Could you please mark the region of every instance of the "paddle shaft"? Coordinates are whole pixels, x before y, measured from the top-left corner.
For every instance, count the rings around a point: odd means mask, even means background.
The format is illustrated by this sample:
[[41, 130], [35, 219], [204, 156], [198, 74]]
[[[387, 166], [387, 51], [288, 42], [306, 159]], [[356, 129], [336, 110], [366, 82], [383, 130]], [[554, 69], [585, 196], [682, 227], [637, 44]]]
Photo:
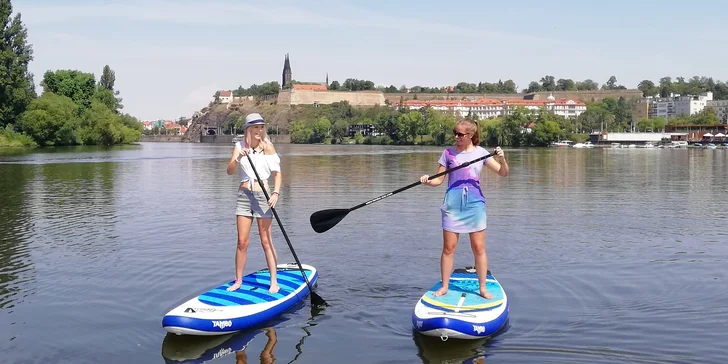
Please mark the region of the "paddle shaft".
[[[422, 183], [421, 181], [418, 181], [405, 186], [398, 189], [365, 202], [355, 206], [349, 209], [349, 212], [368, 205], [388, 197], [395, 194], [406, 190], [416, 186]], [[429, 177], [428, 180], [431, 180], [465, 167], [470, 165], [474, 163], [492, 156], [491, 154], [486, 154], [486, 155], [464, 163], [460, 165], [436, 174]]]
[[[273, 207], [270, 207], [289, 247], [296, 262], [305, 280], [312, 295], [316, 295], [310, 283], [294, 250], [287, 234], [284, 228], [276, 211]], [[264, 186], [263, 182], [261, 181], [256, 169], [253, 164], [252, 160], [247, 152], [245, 154], [248, 160], [259, 184], [265, 195], [267, 202], [270, 198], [268, 193]], [[322, 303], [326, 304], [325, 303], [321, 297]]]

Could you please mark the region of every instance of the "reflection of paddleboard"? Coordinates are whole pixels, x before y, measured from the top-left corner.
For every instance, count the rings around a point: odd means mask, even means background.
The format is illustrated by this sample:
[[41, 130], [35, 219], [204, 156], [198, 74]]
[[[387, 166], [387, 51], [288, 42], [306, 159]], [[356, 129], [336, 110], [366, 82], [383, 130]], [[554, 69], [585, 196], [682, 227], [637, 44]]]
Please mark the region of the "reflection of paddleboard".
[[444, 341], [448, 338], [473, 339], [488, 337], [499, 331], [507, 321], [509, 312], [507, 297], [502, 287], [490, 272], [487, 273], [486, 288], [493, 297], [488, 300], [479, 295], [479, 285], [475, 269], [455, 269], [450, 278], [448, 293], [442, 296], [436, 297], [432, 294], [441, 287], [441, 281], [436, 284], [422, 296], [415, 306], [412, 317], [414, 329], [424, 335], [441, 337]]
[[167, 334], [162, 343], [162, 355], [167, 364], [200, 364], [218, 359], [224, 356], [233, 355], [238, 351], [245, 350], [252, 340], [258, 335], [268, 330], [275, 330], [275, 326], [290, 319], [287, 315], [283, 315], [266, 322], [265, 328], [256, 327], [252, 329], [230, 334], [214, 336], [198, 336]]
[[[246, 329], [263, 323], [281, 314], [305, 298], [309, 293], [308, 287], [296, 263], [277, 265], [277, 281], [280, 288], [279, 292], [273, 294], [268, 291], [270, 283], [270, 275], [268, 269], [262, 269], [244, 276], [241, 288], [232, 292], [225, 290], [234, 282], [232, 281], [207, 291], [185, 302], [171, 310], [163, 317], [162, 325], [167, 332], [177, 334], [200, 335], [222, 335]], [[312, 286], [316, 283], [318, 276], [316, 269], [309, 265], [301, 264]]]
[[472, 340], [455, 340], [444, 342], [439, 338], [423, 335], [413, 330], [413, 339], [417, 348], [417, 355], [422, 361], [422, 363], [459, 363], [468, 364], [483, 363], [487, 352], [487, 338]]

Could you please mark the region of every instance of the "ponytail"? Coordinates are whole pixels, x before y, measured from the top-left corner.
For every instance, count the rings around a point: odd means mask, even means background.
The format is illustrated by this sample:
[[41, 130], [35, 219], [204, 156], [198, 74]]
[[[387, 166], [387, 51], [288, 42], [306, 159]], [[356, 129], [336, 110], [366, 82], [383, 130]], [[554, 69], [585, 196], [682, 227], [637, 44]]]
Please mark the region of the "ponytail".
[[473, 121], [474, 127], [475, 125], [475, 130], [471, 139], [474, 146], [479, 146], [480, 144], [480, 130], [479, 125], [477, 121]]

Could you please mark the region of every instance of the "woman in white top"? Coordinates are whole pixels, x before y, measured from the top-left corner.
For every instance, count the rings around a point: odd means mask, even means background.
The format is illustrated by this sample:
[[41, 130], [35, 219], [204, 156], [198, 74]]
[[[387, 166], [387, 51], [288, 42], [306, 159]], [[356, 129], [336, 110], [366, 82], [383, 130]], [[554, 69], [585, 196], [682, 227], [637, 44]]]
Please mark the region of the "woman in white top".
[[[236, 144], [230, 160], [227, 166], [227, 174], [232, 175], [239, 164], [242, 170], [242, 177], [238, 192], [236, 209], [238, 238], [235, 259], [236, 274], [234, 283], [226, 289], [231, 292], [240, 288], [247, 255], [247, 250], [253, 218], [257, 219], [258, 232], [260, 236], [271, 278], [269, 292], [276, 293], [279, 289], [276, 276], [277, 256], [271, 239], [272, 211], [277, 202], [282, 179], [280, 165], [280, 160], [273, 145], [267, 137], [264, 120], [257, 112], [247, 115], [244, 127], [244, 140]], [[268, 201], [257, 180], [255, 172], [259, 175], [270, 197]], [[268, 179], [272, 174], [274, 178], [274, 187], [272, 192], [268, 185]], [[247, 157], [249, 155], [255, 167], [254, 172]]]

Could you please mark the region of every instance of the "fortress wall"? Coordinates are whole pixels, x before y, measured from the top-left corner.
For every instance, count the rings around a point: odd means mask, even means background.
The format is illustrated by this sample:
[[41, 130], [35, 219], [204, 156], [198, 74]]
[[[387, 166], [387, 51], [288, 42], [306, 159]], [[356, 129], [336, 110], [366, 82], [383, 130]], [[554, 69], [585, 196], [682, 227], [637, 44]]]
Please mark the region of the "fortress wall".
[[278, 105], [312, 105], [316, 103], [321, 104], [329, 104], [341, 101], [347, 101], [353, 106], [364, 106], [385, 105], [384, 93], [377, 91], [333, 91], [288, 90], [279, 92]]

